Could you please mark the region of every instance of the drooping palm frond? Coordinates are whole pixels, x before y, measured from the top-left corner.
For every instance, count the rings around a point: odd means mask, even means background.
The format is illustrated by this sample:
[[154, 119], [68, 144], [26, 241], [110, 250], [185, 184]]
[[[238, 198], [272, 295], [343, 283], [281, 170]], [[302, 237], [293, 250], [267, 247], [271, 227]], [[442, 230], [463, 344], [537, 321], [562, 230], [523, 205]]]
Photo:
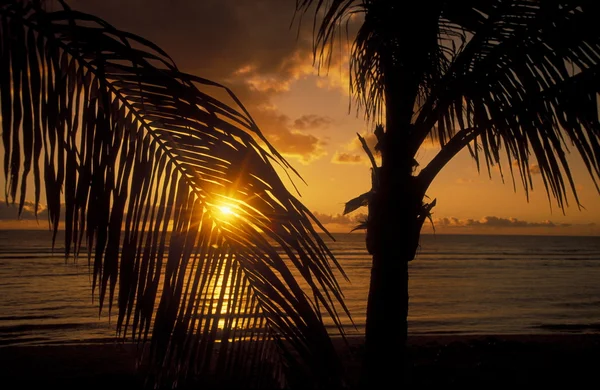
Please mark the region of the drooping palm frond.
[[549, 199], [554, 198], [559, 208], [567, 206], [567, 193], [571, 192], [578, 205], [577, 193], [566, 155], [572, 145], [584, 162], [593, 181], [597, 187], [600, 174], [600, 128], [597, 97], [600, 92], [600, 32], [597, 27], [597, 6], [595, 1], [548, 1], [516, 0], [488, 2], [484, 5], [474, 2], [467, 2], [459, 6], [461, 13], [449, 3], [442, 20], [469, 39], [467, 43], [455, 52], [453, 63], [423, 106], [414, 124], [423, 130], [414, 145], [415, 150], [426, 135], [430, 134], [437, 138], [444, 149], [438, 158], [424, 170], [423, 178], [429, 183], [436, 174], [457, 151], [468, 145], [477, 164], [482, 157], [489, 170], [492, 165], [501, 165], [501, 152], [503, 148], [514, 184], [513, 160], [526, 194], [532, 188], [531, 165], [537, 163]]
[[296, 0], [296, 11], [302, 15], [312, 8], [314, 12], [313, 27], [313, 52], [318, 68], [329, 67], [339, 30], [347, 28], [351, 18], [363, 18], [368, 14], [358, 30], [352, 46], [350, 58], [350, 83], [349, 87], [359, 107], [364, 107], [367, 118], [379, 118], [382, 112], [383, 90], [383, 81], [381, 72], [377, 71], [380, 65], [381, 48], [384, 41], [388, 38], [375, 27], [379, 22], [376, 13], [368, 7], [371, 2], [356, 0], [333, 0], [329, 1], [317, 0]]
[[[216, 83], [181, 72], [163, 50], [139, 36], [117, 30], [99, 18], [69, 9], [46, 13], [37, 1], [0, 1], [0, 96], [7, 198], [24, 205], [29, 174], [32, 170], [36, 205], [40, 200], [40, 187], [44, 181], [51, 227], [58, 230], [63, 192], [66, 254], [80, 255], [83, 247], [93, 268], [93, 287], [98, 291], [100, 310], [106, 306], [111, 310], [115, 294], [118, 302], [117, 328], [121, 335], [143, 341], [151, 336], [150, 353], [157, 370], [154, 378], [159, 384], [192, 378], [208, 384], [256, 386], [264, 387], [296, 383], [289, 378], [305, 380], [304, 385], [334, 385], [340, 368], [320, 312], [341, 331], [338, 310], [346, 310], [334, 271], [343, 271], [311, 224], [319, 221], [285, 188], [271, 164], [289, 165], [269, 144], [233, 93]], [[237, 107], [226, 104], [207, 93], [210, 89], [228, 97]]]
[[[296, 0], [297, 12], [306, 12], [313, 9], [315, 13], [314, 52], [320, 66], [328, 66], [327, 61], [336, 43], [337, 31], [348, 27], [349, 24], [361, 23], [353, 40], [349, 64], [350, 82], [349, 87], [359, 109], [364, 109], [365, 119], [380, 122], [386, 109], [385, 90], [396, 72], [384, 70], [386, 62], [402, 62], [402, 66], [411, 73], [415, 73], [415, 79], [421, 82], [415, 87], [418, 94], [416, 103], [420, 104], [429, 91], [449, 66], [447, 56], [448, 50], [442, 41], [456, 38], [454, 32], [437, 23], [437, 18], [442, 1], [404, 3], [393, 0]], [[411, 10], [412, 19], [408, 21], [403, 18], [407, 10]], [[440, 45], [436, 44], [436, 36], [440, 36]], [[403, 57], [396, 53], [412, 53]], [[411, 110], [413, 105], [409, 104], [406, 109]], [[423, 33], [429, 36], [423, 38]]]

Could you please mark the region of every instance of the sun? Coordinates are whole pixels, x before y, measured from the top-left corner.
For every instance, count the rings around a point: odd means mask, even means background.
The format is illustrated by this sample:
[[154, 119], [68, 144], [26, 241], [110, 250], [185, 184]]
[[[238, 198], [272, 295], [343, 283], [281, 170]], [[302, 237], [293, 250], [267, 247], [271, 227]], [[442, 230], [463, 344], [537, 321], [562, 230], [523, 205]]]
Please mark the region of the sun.
[[234, 214], [234, 213], [231, 207], [227, 206], [219, 206], [218, 208], [223, 215], [226, 216], [230, 216]]
[[220, 200], [217, 202], [212, 204], [211, 207], [213, 213], [213, 217], [217, 220], [228, 223], [234, 223], [234, 221], [237, 221], [240, 216], [239, 212], [242, 211], [238, 205], [239, 202], [231, 198], [227, 198], [229, 199]]

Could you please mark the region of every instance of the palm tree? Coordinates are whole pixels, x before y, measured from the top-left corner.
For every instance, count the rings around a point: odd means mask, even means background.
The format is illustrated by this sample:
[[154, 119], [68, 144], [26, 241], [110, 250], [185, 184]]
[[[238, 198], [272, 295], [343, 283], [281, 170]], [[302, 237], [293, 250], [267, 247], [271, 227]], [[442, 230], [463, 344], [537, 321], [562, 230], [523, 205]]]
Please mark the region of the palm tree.
[[159, 385], [170, 385], [190, 379], [205, 385], [274, 387], [285, 386], [339, 386], [340, 365], [323, 322], [323, 314], [341, 330], [339, 312], [346, 311], [335, 273], [342, 270], [312, 225], [316, 218], [287, 190], [274, 169], [273, 163], [293, 170], [263, 136], [249, 114], [231, 91], [215, 82], [181, 72], [165, 52], [144, 38], [118, 30], [99, 18], [70, 9], [64, 2], [58, 12], [45, 11], [41, 1], [0, 1], [0, 91], [6, 201], [17, 202], [22, 208], [28, 192], [28, 175], [33, 172], [35, 204], [39, 202], [44, 182], [50, 223], [56, 237], [63, 207], [66, 255], [86, 257], [93, 270], [93, 288], [98, 292], [100, 312], [117, 300], [117, 330], [121, 336], [144, 342], [150, 338], [151, 378]]
[[[367, 247], [373, 259], [367, 312], [365, 365], [368, 382], [374, 388], [387, 388], [398, 380], [398, 368], [405, 365], [405, 354], [392, 351], [405, 351], [407, 336], [408, 290], [408, 263], [414, 259], [422, 226], [435, 203], [427, 201], [426, 192], [435, 177], [455, 155], [466, 147], [479, 166], [484, 164], [487, 169], [507, 163], [514, 186], [517, 177], [526, 192], [533, 190], [531, 165], [537, 163], [550, 202], [554, 202], [564, 211], [569, 195], [580, 206], [567, 155], [573, 149], [580, 156], [597, 188], [600, 171], [600, 130], [597, 95], [600, 90], [600, 31], [597, 27], [598, 6], [596, 0], [465, 0], [461, 1], [427, 0], [403, 2], [395, 0], [297, 0], [297, 12], [315, 11], [315, 59], [326, 66], [340, 27], [348, 31], [357, 28], [350, 55], [351, 91], [369, 120], [386, 124], [377, 132], [382, 166], [374, 168], [372, 190], [347, 203], [346, 212], [368, 203]], [[428, 137], [438, 143], [440, 150], [428, 164], [418, 170], [414, 157]]]

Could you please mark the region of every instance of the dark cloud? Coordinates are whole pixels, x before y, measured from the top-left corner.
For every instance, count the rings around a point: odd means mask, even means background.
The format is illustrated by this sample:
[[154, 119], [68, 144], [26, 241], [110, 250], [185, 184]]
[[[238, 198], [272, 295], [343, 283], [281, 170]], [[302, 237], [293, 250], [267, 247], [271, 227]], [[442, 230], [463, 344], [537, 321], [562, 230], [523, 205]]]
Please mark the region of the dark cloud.
[[[130, 31], [149, 39], [164, 48], [175, 60], [182, 69], [224, 79], [230, 76], [237, 70], [250, 66], [259, 74], [294, 73], [296, 65], [294, 58], [298, 58], [297, 51], [311, 53], [311, 35], [302, 34], [297, 38], [296, 29], [290, 26], [294, 13], [295, 5], [294, 1], [268, 0], [245, 1], [233, 0], [106, 0], [100, 1], [72, 0], [68, 2], [72, 8], [97, 15], [118, 28]], [[310, 28], [309, 23], [302, 25], [303, 31], [309, 32]]]
[[365, 160], [362, 156], [354, 154], [346, 153], [342, 153], [336, 152], [333, 157], [331, 161], [334, 163], [343, 164], [359, 164], [364, 162]]
[[254, 118], [266, 137], [281, 153], [299, 158], [304, 162], [311, 161], [323, 155], [323, 142], [315, 136], [303, 133], [312, 118], [313, 124], [324, 126], [324, 118], [308, 114], [295, 120], [281, 113], [271, 102], [278, 93], [288, 90], [293, 81], [315, 72], [312, 59], [312, 23], [307, 21], [298, 27], [297, 22], [290, 28], [295, 10], [295, 1], [269, 0], [244, 1], [234, 0], [106, 0], [100, 1], [70, 0], [72, 8], [92, 13], [106, 20], [118, 28], [133, 32], [156, 43], [168, 52], [182, 70], [219, 82], [229, 87], [240, 99]]

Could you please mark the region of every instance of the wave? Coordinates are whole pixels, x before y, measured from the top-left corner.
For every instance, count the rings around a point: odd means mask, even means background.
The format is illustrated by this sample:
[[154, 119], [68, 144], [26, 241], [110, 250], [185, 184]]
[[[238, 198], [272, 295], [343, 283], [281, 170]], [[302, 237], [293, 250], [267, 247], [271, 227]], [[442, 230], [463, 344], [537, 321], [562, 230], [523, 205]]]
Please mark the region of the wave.
[[54, 315], [25, 315], [15, 316], [7, 315], [9, 316], [4, 315], [0, 315], [0, 321], [10, 321], [31, 320], [38, 320], [55, 319], [60, 318], [60, 316]]
[[56, 324], [31, 324], [9, 325], [0, 325], [0, 338], [5, 334], [34, 331], [43, 330], [55, 330], [78, 329], [96, 327], [100, 325], [97, 323], [60, 323]]
[[532, 326], [532, 328], [539, 329], [554, 331], [582, 332], [600, 332], [600, 323], [590, 323], [588, 324], [540, 324]]

